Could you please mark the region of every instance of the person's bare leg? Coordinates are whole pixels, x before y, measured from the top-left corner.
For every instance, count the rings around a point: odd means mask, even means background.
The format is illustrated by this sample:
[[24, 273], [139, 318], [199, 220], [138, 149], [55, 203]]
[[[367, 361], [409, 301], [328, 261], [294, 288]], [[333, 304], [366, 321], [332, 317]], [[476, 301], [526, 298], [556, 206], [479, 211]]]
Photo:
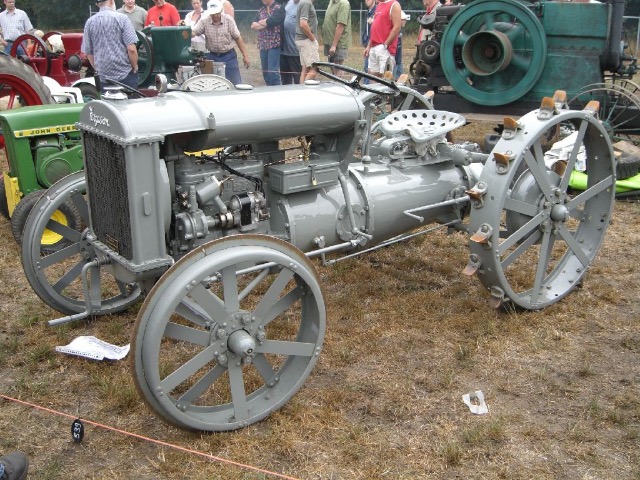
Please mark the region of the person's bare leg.
[[317, 71], [315, 68], [311, 67], [310, 67], [307, 72], [307, 74], [305, 78], [305, 82], [307, 80], [313, 80], [315, 79], [317, 75]]

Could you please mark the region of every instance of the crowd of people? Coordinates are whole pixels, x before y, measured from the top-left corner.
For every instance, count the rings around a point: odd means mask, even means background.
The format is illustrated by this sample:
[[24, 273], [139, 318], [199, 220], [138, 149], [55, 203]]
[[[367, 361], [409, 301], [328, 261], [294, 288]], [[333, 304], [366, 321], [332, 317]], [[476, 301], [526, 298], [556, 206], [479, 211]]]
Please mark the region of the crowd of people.
[[[241, 53], [243, 66], [250, 69], [250, 60], [246, 46], [236, 23], [233, 6], [229, 0], [209, 0], [205, 10], [202, 0], [191, 0], [192, 9], [182, 20], [176, 7], [165, 0], [153, 0], [154, 4], [148, 11], [136, 4], [136, 0], [123, 0], [123, 5], [116, 10], [115, 0], [95, 0], [99, 11], [85, 23], [82, 49], [99, 75], [102, 85], [109, 79], [136, 88], [138, 80], [137, 31], [150, 27], [186, 25], [191, 27], [192, 40], [204, 46], [207, 59], [225, 64], [225, 77], [236, 85], [242, 82], [237, 50]], [[267, 86], [305, 82], [316, 78], [317, 72], [313, 65], [320, 60], [318, 18], [313, 0], [287, 0], [282, 5], [275, 0], [260, 0], [262, 5], [250, 27], [257, 32], [257, 41], [263, 78]], [[364, 70], [379, 77], [398, 79], [404, 69], [402, 58], [402, 29], [409, 17], [402, 10], [399, 0], [364, 0], [368, 9], [361, 39], [364, 50]], [[351, 48], [351, 6], [349, 0], [330, 0], [320, 30], [324, 55], [330, 64], [343, 65]], [[21, 35], [35, 31], [26, 13], [16, 7], [15, 0], [4, 0], [6, 8], [0, 15], [0, 44], [8, 54], [16, 38]], [[427, 16], [434, 15], [442, 0], [423, 0]], [[339, 68], [332, 67], [332, 72], [339, 75]]]

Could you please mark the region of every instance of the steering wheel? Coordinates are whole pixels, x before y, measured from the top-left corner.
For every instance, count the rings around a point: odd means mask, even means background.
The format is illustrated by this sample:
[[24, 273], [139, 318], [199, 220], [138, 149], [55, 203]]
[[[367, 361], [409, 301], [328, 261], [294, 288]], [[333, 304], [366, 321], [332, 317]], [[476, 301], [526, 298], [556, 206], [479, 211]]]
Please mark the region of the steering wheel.
[[[354, 69], [343, 65], [323, 62], [314, 62], [313, 65], [321, 75], [348, 86], [354, 89], [358, 89], [376, 94], [381, 94], [380, 90], [369, 87], [359, 83], [364, 78], [379, 83], [391, 89], [393, 94], [397, 94], [399, 90], [396, 84], [385, 80], [372, 74]], [[344, 71], [355, 75], [354, 79], [350, 81], [344, 79], [326, 71], [321, 70], [317, 67], [329, 67], [338, 70]]]
[[145, 98], [148, 96], [146, 95], [140, 91], [129, 86], [121, 82], [111, 79], [106, 79], [106, 83], [116, 85], [121, 87], [129, 93], [137, 96], [141, 98]]

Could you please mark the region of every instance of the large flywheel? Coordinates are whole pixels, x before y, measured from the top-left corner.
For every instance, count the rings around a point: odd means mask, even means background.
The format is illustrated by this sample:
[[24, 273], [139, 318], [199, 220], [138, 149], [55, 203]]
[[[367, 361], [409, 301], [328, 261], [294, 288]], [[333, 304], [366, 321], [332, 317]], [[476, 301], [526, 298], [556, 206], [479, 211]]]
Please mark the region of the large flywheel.
[[318, 276], [313, 265], [302, 252], [289, 243], [262, 235], [237, 235], [208, 243], [188, 253], [164, 274], [148, 295], [139, 313], [132, 342], [134, 379], [147, 404], [162, 419], [183, 428], [206, 431], [224, 431], [236, 429], [257, 422], [284, 405], [303, 384], [316, 362], [324, 339], [326, 311]]
[[[548, 98], [543, 101], [543, 108], [533, 111], [517, 121], [505, 117], [505, 130], [491, 154], [475, 187], [468, 192], [472, 198], [470, 260], [465, 273], [477, 273], [480, 280], [490, 291], [494, 307], [509, 301], [523, 308], [540, 309], [561, 299], [578, 285], [599, 250], [611, 218], [614, 201], [615, 164], [613, 150], [606, 132], [596, 114], [598, 106], [596, 101], [582, 111], [556, 110], [553, 101]], [[577, 136], [566, 159], [544, 158], [550, 135], [562, 125], [572, 124]], [[574, 196], [568, 187], [570, 177], [578, 158], [586, 161], [589, 176], [586, 190]]]
[[441, 64], [445, 74], [451, 85], [459, 95], [476, 104], [492, 106], [510, 103], [522, 97], [535, 85], [543, 71], [546, 61], [547, 52], [546, 37], [543, 26], [526, 4], [511, 0], [477, 0], [462, 9], [453, 18], [444, 32], [441, 48]]

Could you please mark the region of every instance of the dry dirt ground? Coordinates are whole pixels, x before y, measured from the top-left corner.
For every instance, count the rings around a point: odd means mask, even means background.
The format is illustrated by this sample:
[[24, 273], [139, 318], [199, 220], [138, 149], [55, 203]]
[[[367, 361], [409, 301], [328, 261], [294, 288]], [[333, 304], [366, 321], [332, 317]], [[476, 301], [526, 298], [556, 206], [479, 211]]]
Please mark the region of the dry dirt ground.
[[[202, 434], [180, 431], [161, 422], [144, 406], [134, 387], [128, 361], [97, 362], [56, 353], [53, 348], [81, 335], [93, 335], [120, 346], [130, 342], [137, 310], [51, 329], [45, 321], [60, 316], [38, 300], [23, 275], [18, 251], [7, 221], [0, 217], [0, 396], [0, 452], [21, 449], [31, 457], [31, 479], [273, 478], [268, 474], [206, 458], [203, 453], [297, 478], [311, 479], [434, 478], [499, 478], [640, 479], [640, 330], [638, 323], [640, 203], [619, 203], [602, 249], [581, 286], [563, 301], [541, 312], [506, 313], [488, 307], [488, 295], [477, 280], [460, 274], [467, 261], [466, 236], [438, 232], [331, 267], [319, 267], [328, 306], [328, 322], [323, 355], [301, 391], [283, 408], [260, 423], [232, 433]], [[482, 389], [491, 412], [475, 417], [461, 400], [462, 394]], [[71, 420], [78, 415], [87, 421], [84, 441], [78, 445], [71, 441]], [[161, 445], [123, 433], [139, 434], [166, 443]]]

